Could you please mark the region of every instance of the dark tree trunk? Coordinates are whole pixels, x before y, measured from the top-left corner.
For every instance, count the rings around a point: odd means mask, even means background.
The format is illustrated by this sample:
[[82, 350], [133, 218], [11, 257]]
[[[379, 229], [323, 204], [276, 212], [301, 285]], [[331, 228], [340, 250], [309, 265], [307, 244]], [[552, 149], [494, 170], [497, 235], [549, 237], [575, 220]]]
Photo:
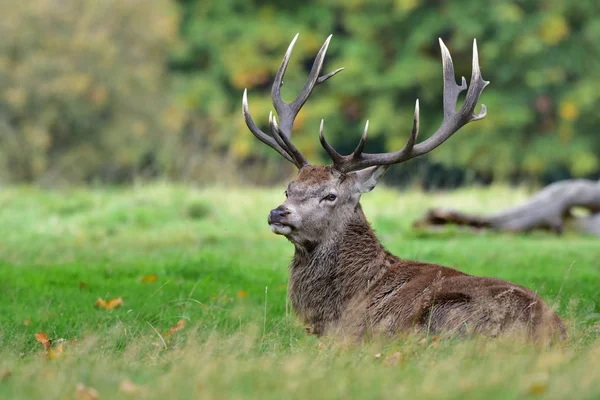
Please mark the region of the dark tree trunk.
[[[479, 229], [486, 228], [499, 231], [516, 232], [526, 232], [538, 229], [551, 230], [561, 234], [564, 229], [571, 229], [583, 233], [600, 235], [600, 181], [581, 180], [561, 181], [547, 186], [525, 203], [488, 216], [475, 215], [448, 209], [432, 209], [421, 219], [413, 224], [417, 227], [429, 227], [450, 224], [466, 226]], [[590, 211], [588, 216], [574, 216], [571, 209], [578, 207]]]

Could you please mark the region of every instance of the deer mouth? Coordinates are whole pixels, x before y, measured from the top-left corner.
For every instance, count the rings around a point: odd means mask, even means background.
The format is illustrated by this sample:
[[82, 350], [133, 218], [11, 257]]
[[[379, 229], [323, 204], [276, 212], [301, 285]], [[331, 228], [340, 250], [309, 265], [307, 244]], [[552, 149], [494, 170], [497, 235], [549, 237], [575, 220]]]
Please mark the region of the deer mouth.
[[279, 222], [272, 222], [274, 223], [270, 223], [270, 228], [273, 233], [286, 236], [290, 234], [292, 231], [293, 227]]
[[268, 223], [272, 232], [276, 234], [281, 235], [288, 236], [292, 231], [296, 227], [288, 220], [291, 212], [288, 208], [282, 205], [271, 211], [268, 217]]

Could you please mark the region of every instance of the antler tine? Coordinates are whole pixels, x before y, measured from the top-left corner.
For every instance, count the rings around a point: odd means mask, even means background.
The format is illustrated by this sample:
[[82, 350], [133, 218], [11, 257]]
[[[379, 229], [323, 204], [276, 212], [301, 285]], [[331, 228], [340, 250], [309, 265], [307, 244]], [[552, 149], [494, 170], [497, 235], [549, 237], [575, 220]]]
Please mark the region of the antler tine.
[[466, 80], [462, 76], [462, 81], [460, 86], [456, 84], [454, 68], [452, 58], [449, 51], [445, 45], [441, 38], [439, 38], [439, 44], [441, 49], [443, 69], [444, 107], [444, 117], [451, 117], [456, 111], [456, 106], [459, 94], [467, 88]]
[[[281, 87], [283, 82], [283, 78], [294, 46], [298, 36], [297, 34], [288, 48], [284, 58], [275, 78], [272, 89], [273, 104], [277, 113], [280, 118], [280, 125], [281, 131], [284, 136], [291, 137], [293, 123], [298, 113], [312, 92], [319, 79], [324, 60], [332, 35], [329, 36], [319, 51], [315, 59], [307, 80], [303, 88], [296, 98], [292, 102], [288, 104], [283, 101], [281, 95]], [[339, 69], [322, 77], [321, 83], [330, 78], [343, 69]]]
[[281, 87], [283, 84], [283, 78], [290, 60], [293, 49], [297, 40], [299, 36], [298, 32], [294, 37], [289, 46], [285, 54], [281, 64], [275, 76], [273, 83], [271, 92], [273, 104], [277, 113], [284, 109], [286, 105], [281, 96]]
[[[453, 73], [453, 68], [450, 54], [440, 38], [440, 45], [442, 49], [442, 57], [444, 61], [444, 99], [445, 113], [443, 122], [439, 129], [427, 140], [415, 146], [413, 154], [410, 158], [425, 154], [430, 151], [439, 146], [463, 126], [472, 121], [484, 118], [487, 112], [486, 106], [482, 104], [482, 110], [476, 115], [473, 111], [482, 92], [489, 82], [483, 80], [479, 66], [477, 44], [475, 39], [473, 43], [473, 51], [472, 72], [471, 79], [465, 100], [462, 106], [458, 112], [455, 112], [458, 95], [467, 87], [463, 76], [463, 83], [460, 87], [454, 82], [454, 78], [448, 76], [449, 71]], [[446, 61], [450, 65], [446, 69]], [[448, 111], [445, 107], [449, 107]]]
[[324, 82], [328, 79], [332, 77], [338, 73], [344, 70], [344, 69], [345, 68], [341, 67], [325, 75], [318, 78], [316, 82], [316, 84], [319, 84]]
[[[386, 160], [382, 158], [380, 163], [371, 164], [370, 160], [378, 156], [387, 156], [390, 154], [363, 154], [364, 147], [366, 143], [369, 121], [367, 120], [362, 136], [356, 148], [352, 154], [345, 156], [340, 155], [333, 147], [326, 142], [323, 136], [323, 120], [321, 123], [321, 130], [320, 135], [321, 143], [332, 159], [334, 163], [335, 168], [342, 172], [348, 172], [353, 170], [365, 168], [374, 165], [388, 165], [393, 163], [386, 163]], [[417, 98], [415, 106], [414, 118], [412, 131], [406, 144], [401, 150], [393, 154], [400, 158], [406, 158], [412, 151], [419, 133], [419, 102]]]
[[246, 124], [251, 131], [259, 140], [273, 148], [289, 161], [299, 168], [309, 164], [307, 160], [291, 142], [292, 130], [295, 118], [317, 84], [324, 82], [344, 69], [340, 68], [323, 76], [320, 76], [326, 52], [332, 35], [329, 36], [317, 54], [305, 85], [293, 102], [289, 103], [284, 102], [281, 96], [281, 88], [286, 70], [289, 63], [294, 46], [300, 34], [296, 34], [288, 47], [281, 64], [275, 76], [271, 92], [273, 104], [280, 121], [279, 126], [275, 116], [271, 113], [269, 117], [271, 136], [264, 133], [255, 125], [248, 110], [247, 97], [247, 90], [244, 91], [243, 100], [243, 111]]
[[296, 161], [289, 155], [285, 149], [276, 142], [273, 138], [269, 136], [256, 126], [250, 114], [249, 109], [247, 97], [247, 89], [245, 89], [243, 96], [243, 113], [245, 122], [249, 129], [257, 139], [271, 147], [284, 157], [287, 160], [291, 162], [296, 165]]
[[[295, 111], [297, 113], [306, 101], [310, 95], [319, 78], [322, 68], [327, 50], [332, 37], [331, 33], [324, 43], [317, 54], [307, 80], [299, 95], [296, 98], [291, 104]], [[322, 77], [322, 82], [328, 79], [344, 69], [341, 68], [333, 72]]]
[[420, 124], [420, 111], [419, 100], [417, 99], [415, 104], [415, 108], [413, 122], [413, 126], [411, 134], [405, 146], [408, 152], [412, 151], [418, 137]]
[[356, 148], [353, 153], [353, 157], [360, 157], [361, 153], [363, 152], [367, 137], [369, 124], [369, 120], [367, 120], [365, 126], [363, 133], [359, 142]]
[[323, 133], [324, 129], [324, 121], [322, 118], [320, 125], [320, 129], [319, 133], [320, 141], [323, 147], [329, 155], [332, 160], [333, 160], [334, 164], [335, 165], [344, 161], [344, 157], [340, 154], [326, 141]]
[[[367, 136], [365, 133], [353, 155], [334, 157], [334, 165], [336, 169], [345, 172], [361, 169], [376, 165], [390, 165], [403, 162], [427, 153], [439, 146], [463, 126], [472, 121], [479, 120], [486, 116], [487, 110], [483, 104], [479, 113], [475, 114], [474, 109], [483, 90], [490, 83], [482, 79], [479, 63], [476, 40], [473, 44], [473, 59], [471, 79], [464, 103], [457, 113], [456, 108], [459, 94], [468, 88], [464, 76], [460, 85], [455, 82], [454, 67], [450, 53], [441, 39], [439, 39], [441, 51], [443, 67], [444, 97], [443, 96], [444, 116], [442, 124], [434, 134], [422, 143], [416, 144], [419, 131], [419, 101], [416, 102], [412, 132], [405, 146], [401, 150], [391, 153], [373, 154], [361, 153]], [[330, 150], [326, 149], [331, 154]]]
[[473, 50], [472, 73], [470, 85], [465, 101], [464, 108], [466, 110], [470, 110], [469, 121], [473, 121], [483, 119], [487, 114], [487, 107], [483, 104], [479, 113], [475, 114], [473, 112], [482, 90], [491, 82], [483, 80], [480, 69], [478, 52], [476, 38], [473, 41]]

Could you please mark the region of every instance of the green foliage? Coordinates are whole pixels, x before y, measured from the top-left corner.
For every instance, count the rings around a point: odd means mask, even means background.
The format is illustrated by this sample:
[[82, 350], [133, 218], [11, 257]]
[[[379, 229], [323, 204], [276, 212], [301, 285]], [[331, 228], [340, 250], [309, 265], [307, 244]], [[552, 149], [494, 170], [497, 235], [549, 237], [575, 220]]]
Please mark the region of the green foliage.
[[353, 150], [366, 119], [371, 121], [367, 152], [393, 151], [403, 145], [409, 133], [415, 98], [421, 99], [422, 139], [433, 133], [442, 121], [442, 69], [436, 37], [442, 37], [454, 55], [457, 77], [470, 75], [472, 39], [478, 38], [483, 76], [492, 82], [480, 100], [489, 107], [488, 118], [465, 127], [457, 136], [423, 160], [390, 171], [390, 182], [401, 182], [421, 168], [443, 181], [537, 178], [591, 175], [600, 171], [600, 139], [596, 115], [600, 105], [599, 3], [593, 0], [540, 2], [501, 0], [483, 4], [474, 0], [428, 2], [421, 0], [309, 0], [301, 2], [245, 0], [157, 0], [150, 7], [144, 1], [31, 0], [16, 8], [10, 0], [0, 0], [3, 21], [0, 25], [0, 179], [50, 184], [87, 181], [123, 182], [139, 176], [159, 176], [196, 181], [241, 179], [264, 183], [280, 180], [294, 170], [273, 151], [260, 143], [246, 129], [240, 113], [242, 90], [248, 87], [251, 112], [258, 124], [266, 128], [271, 105], [270, 86], [287, 45], [297, 32], [301, 33], [285, 81], [283, 96], [289, 100], [299, 91], [320, 45], [330, 33], [334, 34], [325, 66], [327, 72], [342, 66], [346, 69], [326, 84], [319, 86], [298, 117], [294, 142], [313, 162], [328, 161], [317, 139], [319, 122], [324, 117], [327, 136], [342, 153]]
[[[286, 298], [288, 264], [294, 248], [287, 240], [270, 232], [265, 221], [268, 210], [284, 199], [281, 190], [207, 188], [199, 190], [168, 185], [138, 186], [131, 189], [54, 192], [24, 187], [0, 190], [0, 399], [83, 399], [74, 395], [78, 382], [99, 390], [101, 399], [284, 398], [427, 398], [510, 399], [533, 398], [598, 398], [600, 391], [600, 293], [597, 288], [600, 251], [597, 238], [540, 234], [519, 236], [488, 234], [415, 236], [410, 227], [413, 218], [435, 204], [462, 205], [478, 211], [499, 209], [528, 197], [526, 191], [503, 188], [462, 190], [430, 197], [418, 192], [399, 193], [381, 188], [364, 197], [363, 206], [384, 244], [393, 252], [405, 258], [445, 264], [473, 274], [505, 278], [534, 289], [567, 320], [569, 341], [549, 349], [512, 339], [441, 340], [414, 335], [387, 340], [379, 338], [350, 346], [306, 335], [301, 323], [290, 313]], [[42, 347], [33, 337], [42, 330], [53, 340], [66, 339], [61, 357], [50, 361], [41, 357]], [[124, 306], [111, 311], [93, 308], [97, 298], [123, 298]], [[146, 391], [132, 396], [118, 388], [128, 378]], [[211, 211], [202, 218], [190, 218], [189, 208], [198, 203]], [[188, 321], [184, 330], [168, 338], [168, 329], [181, 319]], [[157, 275], [155, 283], [143, 283], [142, 276]]]
[[176, 135], [180, 129], [176, 110], [169, 104], [164, 77], [167, 53], [177, 37], [177, 14], [168, 0], [153, 1], [150, 8], [144, 1], [46, 0], [27, 1], [17, 7], [13, 1], [1, 0], [0, 8], [4, 20], [0, 25], [0, 151], [0, 170], [10, 179], [54, 183], [61, 180], [78, 181], [98, 178], [119, 181], [134, 171], [142, 174], [144, 168], [151, 169], [159, 162], [161, 147], [169, 135]]
[[395, 150], [402, 146], [409, 133], [415, 99], [420, 97], [423, 138], [432, 133], [441, 123], [442, 93], [441, 66], [437, 37], [444, 39], [454, 58], [457, 76], [470, 76], [472, 38], [478, 39], [483, 76], [492, 82], [480, 100], [488, 106], [488, 117], [465, 128], [455, 138], [428, 156], [429, 162], [470, 169], [480, 175], [496, 178], [539, 177], [562, 167], [575, 177], [590, 174], [600, 170], [597, 111], [600, 106], [600, 49], [596, 42], [600, 36], [599, 3], [593, 0], [540, 2], [534, 0], [481, 2], [470, 0], [431, 2], [419, 0], [370, 0], [332, 1], [314, 0], [292, 3], [283, 1], [267, 2], [253, 0], [181, 1], [183, 47], [174, 56], [174, 69], [180, 80], [179, 90], [186, 106], [208, 119], [211, 128], [207, 139], [215, 148], [228, 151], [236, 160], [247, 160], [257, 154], [275, 159], [279, 156], [252, 137], [240, 117], [241, 94], [244, 88], [249, 88], [249, 104], [256, 121], [266, 128], [270, 105], [270, 85], [285, 49], [296, 32], [301, 34], [285, 79], [284, 96], [290, 100], [301, 87], [316, 52], [329, 33], [334, 34], [325, 66], [326, 72], [342, 66], [346, 70], [317, 89], [298, 117], [294, 142], [312, 160], [325, 159], [317, 138], [319, 121], [324, 117], [327, 135], [338, 149], [348, 152], [355, 146], [366, 119], [371, 121], [367, 151]]

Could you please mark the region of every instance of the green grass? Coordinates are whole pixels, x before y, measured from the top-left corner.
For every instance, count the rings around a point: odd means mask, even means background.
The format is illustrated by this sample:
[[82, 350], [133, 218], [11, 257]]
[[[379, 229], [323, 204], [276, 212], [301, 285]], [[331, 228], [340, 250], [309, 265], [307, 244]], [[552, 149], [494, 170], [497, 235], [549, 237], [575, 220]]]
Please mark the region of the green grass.
[[[444, 194], [401, 193], [379, 188], [363, 198], [364, 209], [383, 243], [400, 257], [444, 264], [473, 274], [499, 277], [530, 287], [556, 308], [569, 324], [569, 342], [545, 349], [512, 339], [488, 340], [480, 338], [440, 341], [435, 337], [403, 336], [395, 340], [376, 339], [354, 345], [307, 336], [286, 303], [287, 265], [293, 253], [292, 244], [270, 233], [265, 220], [269, 210], [283, 201], [282, 189], [270, 190], [217, 188], [197, 189], [160, 184], [121, 190], [101, 189], [51, 192], [30, 188], [3, 188], [0, 194], [0, 399], [43, 399], [85, 398], [75, 392], [78, 384], [97, 389], [102, 399], [137, 398], [483, 398], [598, 398], [600, 394], [600, 242], [597, 238], [566, 235], [561, 238], [542, 233], [514, 236], [485, 233], [476, 234], [450, 229], [435, 234], [412, 231], [411, 222], [433, 205], [488, 212], [523, 200], [528, 193], [500, 187], [484, 190], [472, 189]], [[62, 354], [54, 360], [44, 356], [34, 334], [43, 330], [56, 344], [64, 338]], [[111, 311], [94, 308], [95, 300], [122, 297], [125, 306]], [[169, 328], [182, 319], [188, 322], [183, 330], [167, 336]], [[119, 387], [125, 379], [133, 382], [138, 390], [133, 394]], [[159, 276], [155, 283], [143, 283], [139, 278], [152, 274]]]

